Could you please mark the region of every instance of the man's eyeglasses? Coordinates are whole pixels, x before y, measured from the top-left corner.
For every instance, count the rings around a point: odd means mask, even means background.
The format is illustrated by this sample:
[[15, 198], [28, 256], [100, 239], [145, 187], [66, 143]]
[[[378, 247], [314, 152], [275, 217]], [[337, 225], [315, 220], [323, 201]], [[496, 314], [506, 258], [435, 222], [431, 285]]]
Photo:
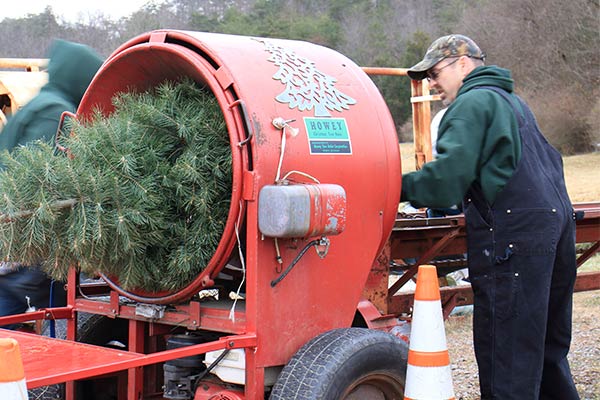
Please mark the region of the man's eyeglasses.
[[432, 69], [428, 70], [427, 73], [427, 78], [429, 81], [433, 80], [437, 80], [441, 71], [457, 62], [460, 58], [461, 57], [457, 58], [453, 61], [436, 70]]

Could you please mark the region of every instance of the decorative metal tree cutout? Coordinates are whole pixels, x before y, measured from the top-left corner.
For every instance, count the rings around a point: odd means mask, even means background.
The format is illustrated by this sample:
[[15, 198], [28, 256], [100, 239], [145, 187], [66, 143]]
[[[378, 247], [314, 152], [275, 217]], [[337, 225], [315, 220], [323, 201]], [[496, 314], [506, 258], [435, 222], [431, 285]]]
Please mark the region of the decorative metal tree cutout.
[[262, 41], [271, 56], [268, 60], [278, 66], [279, 70], [273, 75], [273, 79], [280, 80], [287, 88], [275, 98], [278, 102], [288, 103], [290, 108], [297, 108], [301, 111], [315, 109], [314, 116], [319, 117], [331, 117], [329, 110], [341, 111], [356, 103], [356, 100], [338, 90], [334, 86], [337, 79], [323, 73], [317, 69], [314, 62], [280, 46], [268, 41]]

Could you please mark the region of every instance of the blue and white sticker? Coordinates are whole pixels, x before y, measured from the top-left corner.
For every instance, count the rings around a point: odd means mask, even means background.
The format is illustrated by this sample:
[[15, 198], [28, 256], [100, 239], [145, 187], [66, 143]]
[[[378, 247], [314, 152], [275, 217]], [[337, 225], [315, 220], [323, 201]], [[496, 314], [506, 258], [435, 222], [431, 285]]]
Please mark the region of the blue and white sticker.
[[338, 154], [343, 155], [348, 154], [352, 154], [352, 150], [351, 141], [347, 124], [345, 118], [321, 118], [303, 117], [309, 143], [310, 154], [324, 154], [333, 155]]

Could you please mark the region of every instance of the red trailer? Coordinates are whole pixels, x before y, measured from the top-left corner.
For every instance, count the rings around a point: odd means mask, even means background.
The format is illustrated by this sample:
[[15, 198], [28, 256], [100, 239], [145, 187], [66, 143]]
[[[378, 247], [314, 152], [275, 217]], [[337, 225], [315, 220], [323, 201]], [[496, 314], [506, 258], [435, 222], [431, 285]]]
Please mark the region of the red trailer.
[[[114, 278], [101, 274], [101, 280], [84, 281], [72, 265], [67, 284], [69, 305], [0, 319], [0, 325], [35, 319], [66, 320], [65, 340], [0, 329], [0, 337], [13, 337], [20, 342], [28, 388], [44, 388], [55, 394], [65, 389], [64, 398], [175, 399], [394, 399], [403, 397], [411, 302], [411, 293], [395, 294], [415, 274], [417, 266], [441, 255], [465, 252], [463, 217], [434, 219], [410, 218], [398, 214], [401, 177], [400, 156], [394, 124], [382, 96], [363, 69], [335, 51], [306, 42], [167, 30], [158, 30], [136, 37], [118, 48], [104, 63], [85, 94], [76, 116], [84, 121], [96, 108], [107, 115], [113, 111], [112, 96], [121, 91], [144, 91], [166, 81], [189, 77], [212, 92], [219, 103], [229, 132], [233, 165], [232, 197], [227, 223], [217, 250], [204, 271], [180, 291], [158, 293], [124, 290]], [[595, 243], [589, 253], [597, 252], [600, 241], [600, 204], [580, 205], [584, 217], [578, 224], [578, 241]], [[429, 98], [427, 87], [413, 83], [416, 138], [428, 137]], [[471, 301], [470, 289], [442, 289], [445, 309]], [[578, 280], [587, 288], [600, 288], [599, 274]], [[365, 70], [369, 73], [405, 74], [405, 70]], [[389, 273], [404, 273], [397, 283], [389, 287]], [[414, 264], [400, 267], [394, 260], [417, 258]], [[419, 160], [427, 160], [426, 146], [418, 151]], [[449, 267], [460, 267], [460, 260]]]

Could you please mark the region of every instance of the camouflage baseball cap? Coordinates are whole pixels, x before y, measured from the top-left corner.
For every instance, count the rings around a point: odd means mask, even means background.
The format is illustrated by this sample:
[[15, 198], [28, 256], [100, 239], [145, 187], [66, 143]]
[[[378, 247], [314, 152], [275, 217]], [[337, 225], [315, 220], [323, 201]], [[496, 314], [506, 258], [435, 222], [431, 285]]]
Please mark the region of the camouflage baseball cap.
[[445, 58], [465, 56], [483, 60], [485, 55], [473, 40], [463, 35], [454, 34], [441, 37], [435, 40], [428, 49], [422, 61], [410, 68], [407, 72], [410, 78], [414, 80], [421, 80], [427, 77], [427, 71]]

